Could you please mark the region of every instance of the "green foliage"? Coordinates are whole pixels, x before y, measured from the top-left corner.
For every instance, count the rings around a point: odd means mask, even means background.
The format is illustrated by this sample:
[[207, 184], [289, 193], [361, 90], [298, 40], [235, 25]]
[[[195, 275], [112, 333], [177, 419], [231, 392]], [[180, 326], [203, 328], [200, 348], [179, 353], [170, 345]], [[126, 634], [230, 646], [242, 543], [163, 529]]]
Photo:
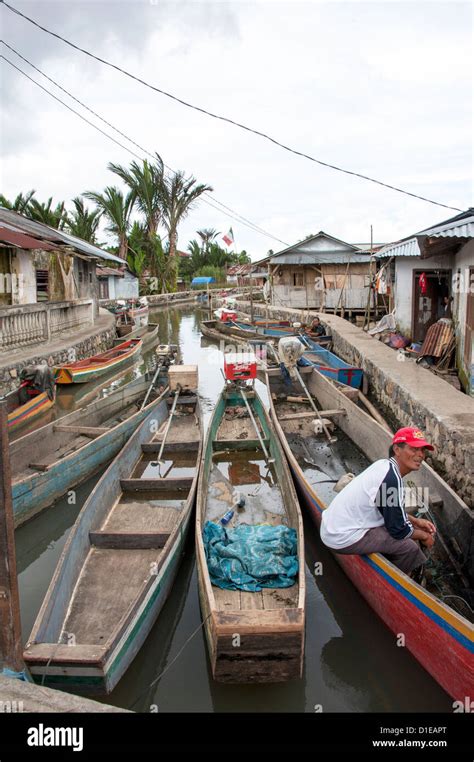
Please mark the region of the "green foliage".
[[195, 272], [193, 277], [213, 277], [216, 279], [216, 283], [224, 283], [226, 279], [225, 270], [215, 266], [209, 265], [205, 265]]
[[57, 203], [53, 209], [52, 205], [53, 201], [51, 196], [46, 203], [37, 201], [39, 200], [32, 198], [24, 211], [24, 215], [36, 221], [57, 229], [64, 229], [67, 218], [64, 201]]
[[86, 207], [83, 198], [77, 197], [72, 200], [74, 207], [73, 213], [66, 213], [66, 227], [71, 234], [91, 243], [96, 245], [96, 234], [103, 211], [100, 207], [91, 211]]

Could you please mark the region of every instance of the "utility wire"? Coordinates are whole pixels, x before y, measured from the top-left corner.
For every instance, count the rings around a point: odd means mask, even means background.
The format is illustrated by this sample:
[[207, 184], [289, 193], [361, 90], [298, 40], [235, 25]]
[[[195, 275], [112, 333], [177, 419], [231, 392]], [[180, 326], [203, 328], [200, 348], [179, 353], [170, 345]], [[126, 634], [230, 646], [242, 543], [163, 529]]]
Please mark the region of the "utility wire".
[[[128, 147], [124, 145], [85, 117], [31, 77], [25, 72], [2, 54], [0, 54], [0, 58], [9, 64], [19, 72], [45, 92], [103, 135], [140, 160], [144, 159]], [[211, 202], [207, 197], [201, 200], [222, 214], [222, 210], [213, 202], [215, 202], [229, 211], [225, 211], [226, 216], [230, 217], [240, 224], [250, 228], [253, 231], [271, 238], [288, 247], [288, 244], [280, 239], [261, 228], [232, 210], [213, 197]], [[154, 159], [156, 158], [152, 153], [148, 151], [104, 119], [31, 63], [3, 40], [1, 42], [60, 89], [102, 121]], [[165, 164], [164, 166], [175, 174], [175, 170]]]
[[[124, 138], [155, 160], [156, 156], [120, 130], [92, 109], [40, 69], [4, 40], [0, 40], [1, 43], [37, 72], [76, 102]], [[290, 245], [278, 238], [243, 216], [214, 197], [210, 197], [205, 193], [206, 198], [211, 198], [214, 205], [214, 203], [232, 213], [235, 220], [251, 226], [253, 230], [273, 239], [286, 246]], [[163, 165], [174, 174], [177, 172], [165, 164]]]
[[392, 185], [370, 177], [323, 161], [315, 158], [310, 155], [292, 148], [284, 144], [265, 133], [247, 126], [230, 118], [218, 115], [188, 102], [147, 82], [139, 77], [73, 43], [64, 37], [46, 28], [6, 2], [6, 0], [0, 0], [2, 4], [14, 13], [48, 34], [90, 57], [114, 69], [145, 86], [187, 107], [213, 118], [233, 125], [239, 128], [263, 138], [289, 152], [307, 159], [322, 166], [374, 183], [392, 190], [432, 204], [456, 211], [462, 210], [407, 191]]

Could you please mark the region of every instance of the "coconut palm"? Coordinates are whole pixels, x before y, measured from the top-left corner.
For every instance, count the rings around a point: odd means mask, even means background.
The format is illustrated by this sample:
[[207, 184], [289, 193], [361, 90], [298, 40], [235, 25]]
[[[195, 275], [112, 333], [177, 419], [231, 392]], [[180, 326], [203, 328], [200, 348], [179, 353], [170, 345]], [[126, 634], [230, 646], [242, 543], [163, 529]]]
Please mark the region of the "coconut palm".
[[31, 198], [24, 212], [26, 216], [36, 221], [57, 229], [63, 229], [66, 222], [66, 210], [64, 201], [57, 203], [55, 208], [52, 207], [53, 200], [51, 196], [46, 203], [37, 201], [37, 199]]
[[12, 203], [2, 194], [0, 194], [0, 206], [20, 214], [25, 214], [32, 199], [36, 191], [34, 190], [30, 190], [24, 194], [20, 192], [16, 197]]
[[174, 280], [176, 283], [176, 269], [175, 258], [177, 249], [178, 231], [178, 226], [191, 210], [194, 204], [203, 193], [213, 190], [211, 186], [200, 184], [191, 176], [187, 178], [182, 171], [171, 174], [166, 178], [163, 187], [163, 222], [168, 233], [169, 243], [169, 255], [172, 261], [174, 269]]
[[68, 214], [66, 224], [69, 232], [77, 237], [94, 244], [96, 243], [96, 235], [102, 214], [104, 213], [103, 209], [99, 207], [91, 211], [86, 207], [83, 198], [77, 197], [71, 200], [74, 206], [74, 211]]
[[130, 224], [130, 217], [135, 199], [135, 194], [132, 190], [124, 196], [121, 190], [114, 186], [107, 186], [102, 194], [90, 191], [83, 193], [84, 197], [94, 202], [107, 219], [108, 223], [106, 230], [117, 236], [119, 243], [118, 256], [125, 260], [127, 256], [128, 239], [128, 235]]
[[144, 160], [141, 165], [135, 161], [131, 163], [129, 169], [117, 164], [109, 163], [107, 168], [120, 177], [134, 195], [135, 206], [143, 215], [148, 236], [151, 242], [156, 234], [162, 218], [163, 207], [162, 202], [162, 195], [164, 179], [163, 161], [157, 153], [155, 163]]

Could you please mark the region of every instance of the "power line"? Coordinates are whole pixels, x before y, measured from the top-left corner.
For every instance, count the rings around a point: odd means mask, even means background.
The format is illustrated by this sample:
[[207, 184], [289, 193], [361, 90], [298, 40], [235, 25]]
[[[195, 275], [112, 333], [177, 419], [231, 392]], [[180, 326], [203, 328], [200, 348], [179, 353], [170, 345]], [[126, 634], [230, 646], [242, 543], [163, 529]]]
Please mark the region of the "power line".
[[[139, 155], [89, 120], [31, 77], [25, 72], [2, 54], [0, 54], [0, 58], [2, 59], [33, 83], [93, 128], [138, 159], [142, 161], [143, 157]], [[287, 246], [287, 243], [260, 228], [250, 221], [246, 220], [232, 210], [227, 207], [231, 213], [225, 212], [226, 216], [230, 217], [240, 224], [244, 225], [253, 231], [271, 238]], [[212, 202], [215, 201], [222, 206], [226, 206], [216, 199], [202, 199], [203, 202], [222, 214], [222, 210]], [[71, 97], [104, 122], [110, 124], [71, 94]], [[138, 146], [140, 149], [154, 158], [155, 156], [137, 144], [132, 140], [131, 142]], [[130, 140], [126, 135], [118, 130], [116, 130], [128, 140]], [[173, 169], [165, 165], [171, 172], [176, 173]], [[7, 47], [16, 52], [12, 47], [4, 43]], [[60, 85], [56, 85], [66, 92]], [[51, 78], [47, 77], [50, 81], [54, 82]]]
[[441, 207], [458, 211], [462, 210], [407, 191], [392, 185], [359, 173], [342, 168], [315, 158], [304, 152], [291, 148], [265, 133], [247, 126], [227, 117], [221, 116], [183, 100], [149, 83], [137, 76], [75, 44], [62, 36], [44, 27], [6, 2], [6, 0], [0, 0], [8, 9], [44, 32], [60, 40], [71, 47], [100, 62], [116, 70], [146, 87], [167, 97], [187, 107], [213, 118], [233, 125], [241, 129], [261, 137], [289, 152], [307, 159], [322, 166], [368, 181], [395, 191]]
[[[2, 44], [17, 55], [22, 60], [76, 102], [116, 132], [149, 156], [154, 160], [156, 156], [117, 128], [62, 86], [55, 80], [46, 74], [13, 47], [4, 40], [0, 40]], [[270, 233], [243, 216], [214, 197], [211, 198], [206, 192], [202, 200], [218, 211], [221, 211], [213, 204], [216, 204], [231, 213], [234, 220], [249, 227], [254, 231], [271, 238], [287, 246], [288, 244]], [[165, 164], [163, 165], [174, 174], [177, 174], [172, 168]], [[209, 203], [209, 197], [213, 201]], [[31, 80], [35, 83], [37, 81]]]

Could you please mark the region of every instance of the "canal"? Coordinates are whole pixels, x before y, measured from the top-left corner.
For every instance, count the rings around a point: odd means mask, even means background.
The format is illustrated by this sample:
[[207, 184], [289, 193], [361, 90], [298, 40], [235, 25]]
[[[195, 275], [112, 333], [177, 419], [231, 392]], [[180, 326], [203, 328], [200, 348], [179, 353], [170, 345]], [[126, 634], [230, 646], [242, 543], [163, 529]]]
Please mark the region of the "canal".
[[[211, 677], [199, 606], [193, 535], [191, 531], [174, 588], [144, 646], [112, 694], [102, 697], [107, 703], [141, 712], [261, 712], [452, 712], [452, 700], [403, 647], [397, 646], [395, 637], [374, 614], [321, 543], [311, 522], [305, 520], [306, 574], [307, 587], [305, 660], [303, 678], [282, 684], [235, 686], [216, 684]], [[23, 635], [26, 641], [75, 518], [98, 477], [94, 477], [75, 490], [74, 499], [63, 499], [16, 532], [17, 555]], [[223, 385], [221, 353], [217, 345], [201, 336], [198, 324], [203, 313], [192, 306], [152, 312], [150, 322], [159, 322], [159, 342], [179, 344], [184, 363], [199, 365], [199, 389], [206, 426]], [[101, 391], [104, 395], [153, 367], [153, 347], [131, 368]], [[67, 390], [59, 401], [59, 411], [68, 412], [83, 403], [86, 384], [71, 391]], [[323, 574], [313, 575], [316, 562], [322, 562]], [[258, 391], [266, 398], [264, 386], [257, 381]]]

